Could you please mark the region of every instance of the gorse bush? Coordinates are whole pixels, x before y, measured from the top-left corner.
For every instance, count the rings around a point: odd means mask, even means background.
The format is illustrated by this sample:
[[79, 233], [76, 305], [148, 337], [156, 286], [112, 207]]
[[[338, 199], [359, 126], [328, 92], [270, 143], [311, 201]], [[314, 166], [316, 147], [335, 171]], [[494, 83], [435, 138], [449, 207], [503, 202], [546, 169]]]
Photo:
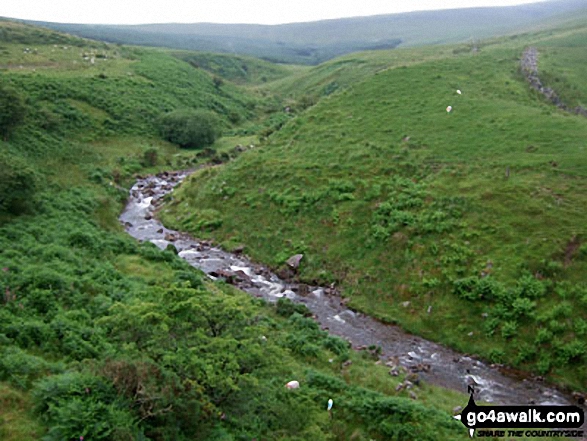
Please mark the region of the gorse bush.
[[160, 133], [166, 140], [185, 148], [203, 148], [214, 143], [217, 138], [221, 135], [221, 122], [217, 115], [209, 111], [184, 109], [171, 112], [160, 117], [159, 122]]

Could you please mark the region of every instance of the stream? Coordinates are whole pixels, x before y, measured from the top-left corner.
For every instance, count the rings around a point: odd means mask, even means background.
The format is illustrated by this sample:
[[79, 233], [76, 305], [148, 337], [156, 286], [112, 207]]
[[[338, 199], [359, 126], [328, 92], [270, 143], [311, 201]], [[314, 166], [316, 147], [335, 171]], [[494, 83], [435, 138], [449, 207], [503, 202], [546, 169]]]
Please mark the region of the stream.
[[506, 405], [565, 405], [576, 404], [572, 397], [538, 380], [507, 375], [500, 366], [488, 365], [476, 359], [456, 352], [443, 346], [405, 332], [396, 326], [382, 323], [368, 316], [347, 308], [338, 292], [330, 287], [309, 286], [282, 280], [265, 267], [252, 262], [244, 256], [223, 251], [209, 242], [196, 239], [186, 234], [165, 228], [155, 217], [155, 210], [163, 203], [162, 198], [188, 176], [189, 172], [168, 172], [139, 179], [131, 189], [128, 203], [120, 218], [129, 234], [140, 241], [150, 241], [163, 250], [171, 243], [175, 246], [180, 257], [206, 273], [212, 279], [223, 278], [249, 294], [274, 302], [282, 296], [307, 306], [323, 329], [350, 342], [355, 349], [364, 349], [372, 345], [381, 346], [380, 360], [391, 368], [390, 374], [395, 375], [400, 370], [416, 373], [419, 378], [430, 383], [466, 393], [470, 384], [474, 387], [476, 400]]

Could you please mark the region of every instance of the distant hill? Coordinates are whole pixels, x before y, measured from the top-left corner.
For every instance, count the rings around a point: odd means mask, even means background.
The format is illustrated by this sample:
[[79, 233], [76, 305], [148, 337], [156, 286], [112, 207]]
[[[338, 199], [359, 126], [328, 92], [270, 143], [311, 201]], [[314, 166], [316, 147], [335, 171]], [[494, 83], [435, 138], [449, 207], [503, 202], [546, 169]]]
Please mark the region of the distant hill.
[[505, 34], [538, 25], [557, 16], [566, 15], [587, 7], [585, 0], [554, 0], [539, 3], [509, 7], [495, 7], [416, 12], [279, 25], [221, 24], [202, 23], [190, 24], [102, 25], [68, 24], [27, 21], [38, 25], [85, 37], [109, 42], [250, 55], [270, 61], [313, 65], [344, 54], [363, 50], [382, 49], [429, 44], [453, 43]]

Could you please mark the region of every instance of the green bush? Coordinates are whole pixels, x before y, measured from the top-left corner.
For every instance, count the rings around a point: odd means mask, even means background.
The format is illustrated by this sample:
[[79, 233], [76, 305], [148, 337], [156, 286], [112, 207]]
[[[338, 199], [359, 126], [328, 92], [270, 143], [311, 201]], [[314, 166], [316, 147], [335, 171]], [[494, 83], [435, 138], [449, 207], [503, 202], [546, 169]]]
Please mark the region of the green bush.
[[276, 312], [280, 315], [284, 317], [289, 317], [295, 313], [305, 316], [310, 316], [312, 315], [309, 309], [305, 305], [301, 304], [295, 304], [290, 300], [286, 298], [280, 298], [276, 304]]
[[463, 300], [475, 301], [476, 300], [494, 300], [502, 298], [504, 293], [504, 287], [498, 282], [490, 278], [467, 277], [462, 279], [455, 280], [453, 283], [453, 293]]
[[522, 297], [526, 297], [532, 299], [540, 298], [545, 294], [546, 290], [546, 286], [540, 281], [530, 275], [526, 275], [521, 278], [518, 281], [516, 289], [518, 296]]
[[51, 363], [40, 357], [28, 353], [16, 347], [8, 347], [0, 351], [0, 380], [7, 381], [15, 386], [25, 389], [29, 386], [31, 381], [49, 372], [54, 373], [63, 371], [63, 365], [59, 363]]
[[26, 109], [24, 101], [19, 93], [14, 89], [4, 84], [0, 84], [0, 135], [6, 140], [15, 127], [19, 125], [24, 120], [26, 113]]
[[194, 289], [199, 288], [203, 286], [203, 282], [202, 278], [196, 271], [190, 270], [186, 270], [184, 271], [180, 271], [176, 272], [175, 277], [176, 281], [182, 283], [187, 283], [188, 287]]
[[212, 144], [221, 136], [221, 123], [219, 118], [212, 112], [201, 110], [194, 110], [186, 109], [171, 112], [164, 115], [160, 118], [159, 125], [161, 134], [166, 140], [185, 148], [203, 148]]
[[0, 329], [7, 337], [12, 339], [22, 348], [27, 348], [42, 347], [53, 339], [53, 333], [48, 325], [39, 320], [33, 319], [26, 320], [14, 320], [10, 323], [4, 323], [0, 324]]
[[158, 149], [154, 147], [151, 147], [143, 151], [143, 159], [142, 164], [146, 167], [152, 167], [157, 165], [158, 159], [158, 153], [159, 153]]
[[502, 326], [502, 330], [501, 334], [504, 339], [509, 339], [515, 336], [517, 332], [518, 328], [518, 324], [514, 321], [506, 321]]
[[[31, 167], [23, 160], [5, 153], [0, 153], [0, 212], [4, 211], [16, 214], [24, 210], [34, 194], [38, 184], [38, 176], [35, 170]], [[0, 109], [2, 104], [0, 102]]]
[[361, 393], [353, 396], [346, 405], [367, 425], [371, 432], [382, 434], [381, 439], [386, 439], [399, 441], [418, 440], [432, 441], [439, 439], [453, 439], [460, 429], [458, 425], [440, 412], [427, 409], [421, 404], [397, 397], [383, 397], [368, 393]]
[[111, 440], [136, 439], [139, 434], [137, 427], [137, 422], [127, 409], [127, 404], [118, 398], [112, 385], [103, 379], [89, 374], [77, 373], [66, 373], [48, 377], [38, 382], [33, 391], [33, 395], [38, 415], [49, 425], [49, 431], [44, 439], [48, 441], [59, 441], [69, 439], [78, 439], [82, 436], [87, 439], [100, 440]]
[[453, 283], [454, 286], [453, 291], [455, 295], [464, 300], [474, 301], [478, 299], [478, 294], [476, 291], [478, 280], [476, 277], [468, 277], [463, 279], [455, 280]]
[[516, 298], [512, 303], [512, 312], [515, 317], [532, 317], [534, 310], [536, 306], [536, 302], [532, 301], [527, 298]]
[[333, 336], [328, 336], [324, 338], [323, 347], [331, 351], [337, 355], [342, 356], [348, 358], [350, 344], [346, 341], [341, 338]]
[[556, 354], [561, 364], [574, 363], [581, 363], [584, 359], [584, 357], [587, 353], [587, 345], [582, 341], [577, 339], [573, 339], [573, 340], [555, 349]]
[[309, 342], [307, 337], [303, 335], [293, 334], [289, 334], [286, 339], [286, 344], [287, 348], [291, 350], [295, 354], [299, 355], [303, 357], [313, 358], [317, 358], [320, 353], [320, 348], [316, 345]]

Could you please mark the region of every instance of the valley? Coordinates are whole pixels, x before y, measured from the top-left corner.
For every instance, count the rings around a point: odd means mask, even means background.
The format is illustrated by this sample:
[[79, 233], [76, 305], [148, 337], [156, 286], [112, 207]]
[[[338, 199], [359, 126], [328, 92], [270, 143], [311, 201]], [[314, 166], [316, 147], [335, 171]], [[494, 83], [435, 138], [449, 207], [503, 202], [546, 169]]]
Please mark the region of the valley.
[[[8, 440], [118, 439], [157, 440], [354, 440], [469, 439], [466, 429], [451, 417], [467, 404], [467, 386], [475, 386], [478, 402], [584, 404], [587, 348], [585, 211], [587, 118], [556, 106], [528, 82], [521, 64], [525, 51], [535, 47], [538, 76], [544, 88], [552, 88], [569, 110], [587, 105], [584, 77], [587, 26], [577, 17], [522, 33], [477, 42], [352, 53], [312, 67], [274, 64], [248, 57], [102, 43], [11, 21], [0, 21], [0, 238], [0, 438]], [[206, 147], [181, 148], [170, 140], [173, 111], [187, 115], [213, 114], [216, 136]], [[333, 414], [324, 410], [329, 398], [334, 400]], [[299, 390], [284, 387], [291, 380], [299, 381]]]

